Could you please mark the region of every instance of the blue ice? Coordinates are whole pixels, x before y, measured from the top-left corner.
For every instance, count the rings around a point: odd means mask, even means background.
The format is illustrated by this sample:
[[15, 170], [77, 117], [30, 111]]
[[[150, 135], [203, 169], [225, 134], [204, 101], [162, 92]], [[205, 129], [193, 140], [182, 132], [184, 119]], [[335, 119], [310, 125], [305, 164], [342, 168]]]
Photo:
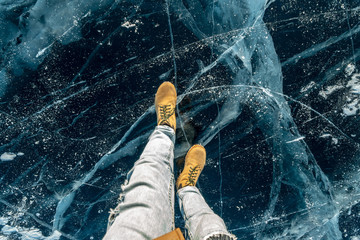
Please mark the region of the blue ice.
[[[290, 103], [296, 103], [311, 113], [310, 121], [316, 118], [322, 119], [333, 132], [324, 132], [319, 138], [326, 139], [347, 140], [359, 151], [355, 133], [350, 133], [317, 110], [284, 92], [283, 67], [296, 65], [344, 41], [351, 42], [351, 54], [335, 64], [325, 63], [323, 76], [313, 80], [318, 89], [334, 80], [343, 66], [352, 66], [349, 83], [336, 89], [352, 88], [347, 107], [358, 104], [358, 74], [356, 64], [360, 57], [360, 51], [353, 39], [360, 30], [359, 25], [351, 26], [341, 34], [324, 39], [289, 58], [280, 60], [275, 48], [275, 44], [264, 18], [265, 13], [280, 1], [272, 0], [180, 0], [148, 1], [74, 0], [70, 1], [42, 0], [0, 0], [0, 99], [1, 130], [3, 137], [0, 147], [0, 155], [14, 152], [25, 153], [0, 162], [0, 183], [4, 188], [0, 198], [0, 239], [10, 236], [37, 239], [95, 239], [104, 235], [109, 207], [116, 202], [121, 182], [153, 129], [151, 121], [155, 114], [152, 91], [163, 81], [172, 80], [179, 89], [178, 96], [178, 127], [185, 140], [177, 145], [175, 152], [176, 157], [183, 155], [191, 144], [191, 136], [186, 132], [191, 119], [200, 119], [206, 111], [196, 141], [204, 145], [213, 156], [209, 161], [209, 171], [217, 171], [216, 188], [209, 196], [209, 203], [214, 205], [214, 210], [232, 226], [228, 229], [242, 239], [340, 239], [352, 236], [355, 240], [359, 235], [345, 236], [339, 217], [359, 204], [358, 165], [354, 164], [344, 180], [334, 180], [324, 172], [307, 143], [306, 133], [300, 131], [292, 114]], [[250, 160], [265, 164], [265, 156], [270, 155], [271, 181], [259, 197], [254, 195], [254, 204], [245, 210], [229, 195], [244, 192], [249, 179], [236, 189], [226, 190], [228, 161], [237, 161], [240, 154], [247, 154], [238, 144], [258, 129], [269, 152]], [[35, 73], [39, 70], [54, 71], [45, 67], [49, 60], [57, 61], [56, 49], [83, 41], [91, 47], [87, 59], [76, 59], [82, 66], [64, 78], [69, 82], [57, 89], [50, 84], [47, 90], [46, 81], [41, 82], [48, 93], [31, 99], [32, 91], [27, 97], [32, 100], [18, 107], [22, 92], [17, 88], [29, 80], [27, 73]], [[90, 79], [81, 79], [82, 75], [91, 71], [105, 55], [104, 50], [113, 51], [112, 44], [118, 44], [125, 57], [116, 59], [116, 66], [100, 70]], [[122, 91], [106, 104], [101, 97], [92, 101], [97, 92], [123, 84], [122, 80], [134, 69], [142, 76], [125, 83]], [[141, 36], [145, 22], [138, 20], [151, 19], [152, 15], [164, 17], [151, 30], [162, 29], [164, 36]], [[84, 37], [90, 29], [113, 23], [117, 24], [108, 34], [102, 34], [100, 30], [96, 40]], [[66, 152], [81, 155], [74, 164], [70, 158], [58, 163], [58, 154], [47, 146], [59, 146]], [[66, 107], [87, 98], [90, 91], [89, 106], [78, 105], [75, 111], [68, 111]], [[192, 42], [181, 45], [179, 29], [192, 36]], [[93, 127], [77, 135], [75, 128], [85, 122]], [[204, 59], [194, 53], [208, 48], [209, 59]], [[72, 177], [54, 176], [64, 167]], [[183, 112], [181, 106], [190, 99], [192, 107]], [[225, 149], [236, 146], [240, 149], [225, 156]], [[316, 88], [309, 85], [301, 95], [311, 94]], [[244, 115], [251, 115], [251, 119], [241, 124], [237, 121]], [[198, 64], [185, 70], [181, 68], [187, 61]], [[104, 117], [100, 124], [90, 125], [97, 117]], [[360, 106], [355, 106], [351, 116], [357, 116]], [[227, 78], [220, 81], [212, 77], [224, 74]], [[128, 96], [137, 97], [137, 101], [126, 102]], [[301, 1], [290, 1], [284, 8], [294, 5]], [[90, 143], [85, 147], [73, 147], [78, 143]], [[257, 202], [260, 198], [268, 200], [264, 206]], [[151, 39], [150, 43], [141, 48], [147, 37]], [[34, 200], [31, 188], [39, 191]], [[32, 141], [30, 150], [21, 148]], [[123, 37], [125, 42], [112, 42]], [[136, 92], [141, 84], [147, 87]], [[359, 7], [348, 11], [358, 13]], [[228, 211], [240, 210], [229, 216]], [[210, 189], [206, 183], [202, 183], [205, 189]], [[353, 124], [359, 123], [354, 117]], [[52, 145], [42, 144], [52, 141]], [[246, 215], [241, 219], [236, 215]], [[152, 42], [156, 38], [160, 43]], [[94, 135], [87, 136], [87, 131]]]

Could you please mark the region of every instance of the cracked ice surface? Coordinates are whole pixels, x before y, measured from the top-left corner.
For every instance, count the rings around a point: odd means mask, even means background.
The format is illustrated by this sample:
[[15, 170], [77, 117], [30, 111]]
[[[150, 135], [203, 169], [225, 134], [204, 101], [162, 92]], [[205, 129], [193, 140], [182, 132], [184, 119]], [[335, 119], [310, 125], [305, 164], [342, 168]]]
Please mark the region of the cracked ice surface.
[[[192, 143], [202, 143], [207, 148], [208, 160], [198, 186], [212, 209], [223, 218], [231, 232], [241, 239], [360, 239], [360, 175], [359, 116], [360, 112], [359, 41], [359, 28], [360, 5], [359, 1], [333, 0], [310, 2], [295, 0], [227, 0], [103, 1], [75, 0], [63, 2], [38, 0], [24, 1], [0, 0], [0, 98], [0, 186], [0, 239], [100, 239], [105, 233], [109, 208], [115, 207], [125, 176], [141, 153], [155, 124], [154, 95], [162, 81], [171, 81], [176, 85], [178, 93], [176, 163], [181, 166], [182, 156]], [[180, 214], [176, 211], [176, 226], [184, 227]]]

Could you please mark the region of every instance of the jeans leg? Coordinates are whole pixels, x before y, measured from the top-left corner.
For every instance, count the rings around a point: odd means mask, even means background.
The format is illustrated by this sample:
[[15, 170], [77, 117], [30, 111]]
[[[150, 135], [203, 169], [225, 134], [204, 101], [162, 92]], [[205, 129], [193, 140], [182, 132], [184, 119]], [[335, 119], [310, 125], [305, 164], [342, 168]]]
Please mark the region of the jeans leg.
[[177, 193], [179, 200], [180, 209], [185, 221], [185, 226], [187, 229], [191, 240], [221, 239], [224, 240], [234, 240], [237, 238], [228, 232], [224, 222], [220, 217], [213, 212], [205, 201], [201, 194], [197, 188], [193, 186], [188, 186], [180, 189]]
[[127, 175], [127, 181], [123, 186], [123, 191], [120, 198], [120, 202], [109, 218], [109, 227], [104, 239], [109, 240], [121, 239], [128, 240], [133, 240], [152, 239], [168, 233], [174, 229], [174, 183], [173, 168], [174, 150], [175, 134], [173, 129], [167, 126], [158, 126], [149, 138], [149, 141], [139, 159], [135, 162], [134, 166]]

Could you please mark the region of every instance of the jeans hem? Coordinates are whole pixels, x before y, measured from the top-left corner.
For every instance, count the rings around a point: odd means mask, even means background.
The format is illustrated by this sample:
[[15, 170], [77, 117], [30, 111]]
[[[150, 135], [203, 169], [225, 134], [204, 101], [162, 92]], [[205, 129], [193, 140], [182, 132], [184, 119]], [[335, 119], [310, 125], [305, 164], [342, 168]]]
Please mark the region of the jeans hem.
[[213, 231], [213, 232], [207, 235], [202, 239], [205, 240], [237, 240], [237, 237], [234, 235], [227, 232], [219, 231]]
[[175, 144], [175, 134], [176, 134], [174, 129], [166, 125], [158, 125], [157, 127], [156, 125], [155, 131], [158, 130], [160, 131], [169, 137], [171, 141]]

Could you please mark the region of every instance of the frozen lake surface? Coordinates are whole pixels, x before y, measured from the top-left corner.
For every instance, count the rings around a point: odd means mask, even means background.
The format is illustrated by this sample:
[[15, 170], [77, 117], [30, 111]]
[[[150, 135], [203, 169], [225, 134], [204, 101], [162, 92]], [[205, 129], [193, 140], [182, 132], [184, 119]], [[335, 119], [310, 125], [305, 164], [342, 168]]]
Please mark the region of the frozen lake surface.
[[[198, 186], [212, 209], [224, 219], [230, 231], [240, 239], [360, 239], [360, 70], [360, 0], [338, 0], [303, 1], [299, 0], [136, 0], [132, 1], [108, 0], [0, 0], [0, 239], [100, 239], [105, 233], [109, 209], [115, 207], [126, 174], [140, 155], [155, 124], [154, 96], [157, 88], [163, 81], [173, 81], [178, 91], [176, 164], [181, 165], [183, 155], [193, 143], [202, 143], [209, 156]], [[178, 209], [175, 218], [177, 226], [183, 228], [183, 221]]]

